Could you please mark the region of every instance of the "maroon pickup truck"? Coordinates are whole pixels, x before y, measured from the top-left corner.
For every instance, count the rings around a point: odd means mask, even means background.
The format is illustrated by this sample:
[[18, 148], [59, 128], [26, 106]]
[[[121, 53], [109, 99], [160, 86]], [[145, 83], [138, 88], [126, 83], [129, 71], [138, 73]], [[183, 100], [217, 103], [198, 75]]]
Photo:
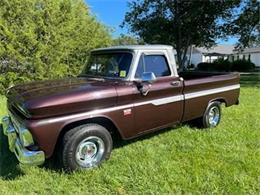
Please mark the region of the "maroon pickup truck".
[[44, 81], [18, 85], [9, 89], [7, 95], [8, 115], [2, 119], [4, 134], [8, 136], [10, 150], [14, 152], [21, 164], [40, 165], [48, 158], [52, 157], [57, 148], [57, 152], [65, 169], [70, 171], [95, 167], [109, 157], [113, 146], [113, 135], [117, 135], [125, 140], [130, 139], [164, 128], [195, 119], [205, 128], [215, 127], [219, 124], [221, 116], [221, 103], [228, 107], [238, 103], [240, 89], [238, 73], [177, 72], [172, 46], [156, 45], [149, 45], [145, 46], [122, 46], [93, 50], [87, 64], [81, 74], [76, 78], [68, 78], [60, 80]]

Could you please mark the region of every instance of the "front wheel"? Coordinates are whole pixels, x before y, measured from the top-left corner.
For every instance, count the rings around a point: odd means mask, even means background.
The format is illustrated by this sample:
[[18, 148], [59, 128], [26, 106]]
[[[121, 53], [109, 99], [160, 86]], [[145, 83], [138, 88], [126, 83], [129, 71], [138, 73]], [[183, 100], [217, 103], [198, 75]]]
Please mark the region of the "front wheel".
[[221, 117], [221, 106], [220, 102], [214, 101], [209, 104], [202, 118], [202, 123], [204, 128], [211, 128], [215, 127], [220, 123]]
[[103, 161], [109, 158], [112, 148], [113, 142], [110, 134], [107, 129], [102, 126], [95, 124], [86, 124], [88, 125], [83, 125], [75, 128], [67, 132], [64, 137], [63, 142], [62, 159], [63, 165], [66, 171], [72, 171], [80, 169], [87, 169], [99, 166]]

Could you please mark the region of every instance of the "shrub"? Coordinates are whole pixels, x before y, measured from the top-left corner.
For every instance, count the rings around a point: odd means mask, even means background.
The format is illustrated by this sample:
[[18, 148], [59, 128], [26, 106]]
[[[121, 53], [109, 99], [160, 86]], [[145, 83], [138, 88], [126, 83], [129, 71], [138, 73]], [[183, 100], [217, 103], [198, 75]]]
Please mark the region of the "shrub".
[[112, 41], [109, 29], [96, 20], [96, 18], [91, 15], [87, 6], [83, 0], [54, 0], [9, 0], [0, 2], [0, 78], [0, 93], [8, 86], [21, 80], [23, 81], [28, 79], [33, 80], [51, 79], [71, 75], [77, 75], [84, 65], [91, 49], [110, 45]]
[[220, 58], [218, 59], [213, 62], [214, 66], [214, 69], [217, 71], [230, 71], [232, 67], [232, 63], [226, 59]]
[[214, 70], [214, 67], [212, 63], [202, 62], [203, 63], [199, 63], [197, 66], [197, 69], [203, 71], [210, 71]]
[[222, 59], [218, 59], [212, 63], [200, 63], [197, 65], [197, 69], [201, 71], [227, 71], [225, 72], [232, 71], [250, 71], [254, 69], [255, 68], [255, 64], [249, 61], [244, 59], [240, 59], [233, 62], [231, 62], [227, 60]]
[[193, 64], [191, 64], [187, 66], [187, 69], [194, 69], [195, 67], [195, 65]]
[[243, 59], [239, 60], [237, 60], [233, 62], [232, 69], [234, 71], [249, 71], [254, 69], [255, 68], [255, 64], [247, 60]]
[[5, 94], [6, 89], [7, 89], [12, 86], [19, 83], [22, 83], [30, 81], [30, 79], [26, 77], [22, 76], [19, 75], [19, 74], [12, 72], [6, 72], [8, 73], [2, 74], [0, 76], [0, 92], [1, 94]]

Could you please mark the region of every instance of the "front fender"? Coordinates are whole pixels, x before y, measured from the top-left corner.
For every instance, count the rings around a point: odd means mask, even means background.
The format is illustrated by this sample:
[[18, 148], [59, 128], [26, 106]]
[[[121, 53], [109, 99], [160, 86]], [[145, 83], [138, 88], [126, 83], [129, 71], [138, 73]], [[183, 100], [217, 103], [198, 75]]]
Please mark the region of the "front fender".
[[102, 113], [98, 113], [94, 111], [86, 113], [80, 113], [72, 115], [63, 116], [52, 118], [35, 120], [27, 121], [26, 125], [31, 132], [36, 143], [39, 145], [40, 149], [44, 151], [46, 158], [51, 157], [53, 153], [58, 139], [60, 134], [65, 127], [71, 124], [91, 120], [102, 117], [107, 119], [111, 121], [117, 129], [123, 140], [128, 138], [126, 137], [131, 137], [131, 131], [134, 127], [133, 116], [128, 117], [124, 117], [118, 109], [117, 111]]

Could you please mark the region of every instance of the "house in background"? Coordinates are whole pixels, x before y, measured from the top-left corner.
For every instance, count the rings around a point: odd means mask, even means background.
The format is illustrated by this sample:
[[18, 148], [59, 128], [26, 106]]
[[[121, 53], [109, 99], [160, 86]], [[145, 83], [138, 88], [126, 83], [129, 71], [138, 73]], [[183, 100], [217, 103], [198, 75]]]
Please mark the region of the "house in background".
[[218, 45], [208, 49], [201, 47], [196, 47], [192, 48], [191, 55], [191, 64], [194, 64], [195, 66], [200, 63], [202, 62], [206, 62], [211, 63], [219, 58], [223, 58], [226, 59], [230, 57], [233, 53], [234, 47], [233, 45]]
[[[220, 58], [229, 59], [227, 60], [232, 61], [240, 59], [244, 59], [249, 60], [257, 66], [255, 67], [260, 67], [260, 47], [251, 48], [247, 48], [242, 51], [236, 51], [234, 45], [217, 45], [217, 46], [207, 49], [208, 48], [198, 47], [194, 47], [191, 49], [191, 53], [190, 60], [187, 60], [187, 64], [194, 64], [196, 67], [199, 63], [204, 62], [206, 62], [211, 63]], [[188, 55], [186, 59], [189, 59]]]
[[232, 60], [230, 61], [233, 61], [239, 59], [243, 59], [250, 60], [253, 64], [254, 62], [255, 66], [260, 68], [260, 47], [257, 47], [253, 48], [247, 48], [242, 51], [237, 51], [233, 52], [233, 53], [230, 59]]

